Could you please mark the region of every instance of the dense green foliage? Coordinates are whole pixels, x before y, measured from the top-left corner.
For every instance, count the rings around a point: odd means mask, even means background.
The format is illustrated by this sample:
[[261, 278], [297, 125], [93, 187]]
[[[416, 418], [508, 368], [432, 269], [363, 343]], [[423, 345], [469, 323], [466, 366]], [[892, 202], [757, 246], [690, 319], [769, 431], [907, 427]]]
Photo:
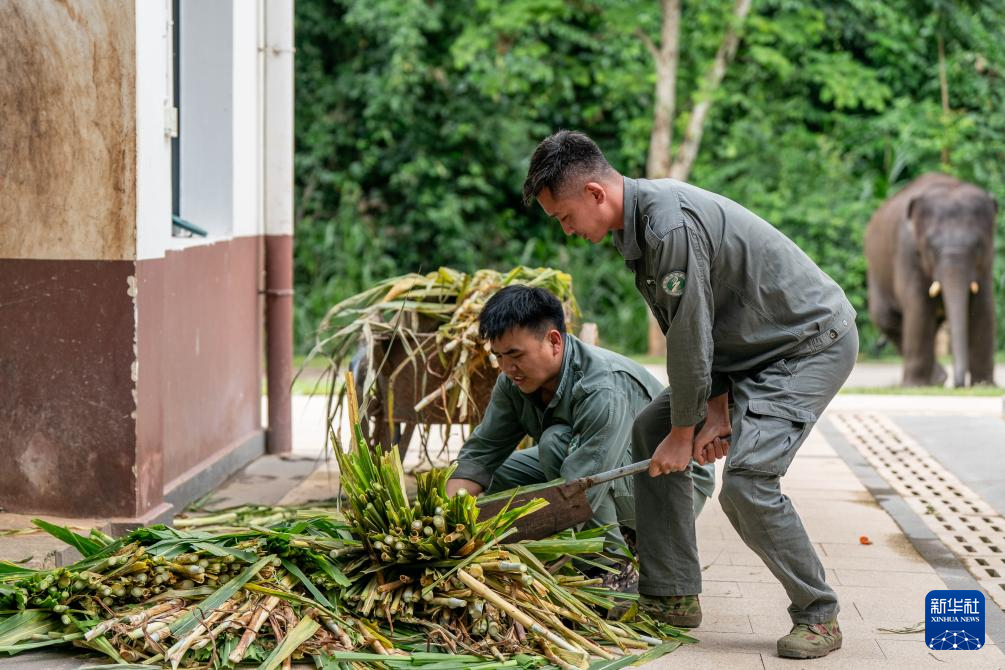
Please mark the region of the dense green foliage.
[[[448, 265], [463, 270], [539, 263], [571, 271], [586, 319], [598, 321], [604, 343], [628, 352], [645, 348], [645, 307], [616, 251], [608, 242], [595, 249], [581, 240], [565, 240], [557, 225], [519, 202], [528, 158], [540, 138], [560, 127], [583, 129], [597, 139], [616, 167], [629, 176], [643, 176], [651, 126], [654, 66], [637, 32], [658, 36], [661, 16], [656, 0], [438, 0], [299, 0], [297, 4], [297, 338], [303, 347], [328, 306], [386, 276]], [[862, 234], [870, 214], [884, 198], [923, 172], [942, 169], [983, 186], [1005, 204], [1005, 43], [1000, 0], [972, 4], [917, 0], [755, 0], [736, 58], [716, 98], [690, 182], [740, 201], [788, 234], [843, 286], [859, 310], [864, 344], [876, 340], [867, 315]], [[684, 1], [675, 139], [682, 134], [692, 92], [718, 46], [732, 4], [731, 0]], [[944, 34], [951, 112], [944, 115], [940, 102], [937, 35]], [[1005, 294], [1005, 231], [998, 232], [997, 292]], [[943, 145], [951, 151], [948, 165], [940, 161]]]

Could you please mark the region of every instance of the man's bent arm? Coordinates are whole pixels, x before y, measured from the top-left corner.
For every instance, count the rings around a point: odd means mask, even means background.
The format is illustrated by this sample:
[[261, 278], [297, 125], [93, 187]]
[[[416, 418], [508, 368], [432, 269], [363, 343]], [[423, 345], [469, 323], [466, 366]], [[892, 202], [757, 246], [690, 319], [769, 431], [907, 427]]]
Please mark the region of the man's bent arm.
[[[710, 280], [710, 262], [705, 245], [686, 223], [671, 230], [660, 244], [659, 266], [661, 275], [660, 297], [668, 312], [670, 323], [666, 333], [667, 355], [667, 370], [673, 400], [671, 422], [674, 427], [694, 426], [707, 415], [706, 403], [712, 393], [713, 381], [711, 369], [714, 349], [712, 330], [714, 318], [714, 306]], [[716, 392], [723, 390], [724, 380], [719, 375], [715, 380]]]
[[494, 472], [516, 448], [520, 441], [526, 434], [525, 428], [520, 424], [517, 410], [503, 386], [506, 382], [506, 378], [500, 375], [492, 392], [489, 404], [482, 421], [475, 429], [460, 450], [457, 467], [450, 480], [461, 479], [475, 482], [484, 490], [489, 487]]
[[[600, 473], [619, 467], [624, 463], [634, 420], [629, 399], [622, 390], [606, 386], [592, 391], [575, 403], [572, 429], [576, 439], [561, 467], [560, 474], [567, 481]], [[594, 486], [587, 490], [586, 495], [592, 509], [596, 510], [612, 484], [606, 483]]]

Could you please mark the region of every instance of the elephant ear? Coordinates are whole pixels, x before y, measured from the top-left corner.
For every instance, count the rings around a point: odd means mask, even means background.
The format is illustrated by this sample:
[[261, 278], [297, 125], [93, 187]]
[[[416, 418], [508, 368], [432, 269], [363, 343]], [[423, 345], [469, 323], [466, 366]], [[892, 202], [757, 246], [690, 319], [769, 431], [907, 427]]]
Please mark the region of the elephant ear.
[[920, 207], [923, 196], [918, 195], [912, 198], [908, 203], [905, 216], [906, 222], [915, 236], [919, 235], [921, 231], [919, 229], [914, 217], [916, 210]]

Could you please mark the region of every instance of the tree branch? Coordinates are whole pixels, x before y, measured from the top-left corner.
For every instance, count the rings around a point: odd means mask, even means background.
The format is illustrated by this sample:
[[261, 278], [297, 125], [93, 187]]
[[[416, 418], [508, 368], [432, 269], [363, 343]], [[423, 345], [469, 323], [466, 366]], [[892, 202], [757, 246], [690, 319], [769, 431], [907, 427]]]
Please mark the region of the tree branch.
[[[657, 78], [655, 88], [653, 121], [645, 176], [651, 179], [662, 178], [668, 176], [671, 166], [672, 128], [676, 102], [676, 82], [679, 57], [679, 29], [681, 12], [680, 0], [661, 0], [662, 13], [661, 40], [659, 51], [646, 34], [643, 40], [653, 57]], [[654, 317], [650, 312], [648, 319], [648, 348], [650, 355], [665, 355], [665, 339]]]
[[654, 43], [647, 33], [640, 27], [638, 27], [635, 32], [646, 48], [649, 52], [655, 62], [658, 63], [660, 58], [659, 52]]
[[711, 107], [713, 96], [720, 86], [725, 75], [728, 65], [733, 59], [739, 45], [741, 30], [751, 7], [752, 0], [736, 0], [731, 19], [707, 77], [697, 93], [684, 138], [676, 159], [669, 171], [671, 178], [686, 180], [690, 172], [700, 147], [704, 126]]

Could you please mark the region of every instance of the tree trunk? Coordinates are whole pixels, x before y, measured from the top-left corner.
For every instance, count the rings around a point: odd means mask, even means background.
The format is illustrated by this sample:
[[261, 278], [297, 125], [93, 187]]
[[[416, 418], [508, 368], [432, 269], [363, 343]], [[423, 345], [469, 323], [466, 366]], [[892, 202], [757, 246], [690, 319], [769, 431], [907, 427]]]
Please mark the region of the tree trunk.
[[[647, 163], [647, 177], [651, 179], [670, 177], [681, 180], [687, 179], [699, 150], [704, 127], [712, 101], [738, 48], [741, 30], [751, 8], [752, 0], [736, 0], [727, 28], [706, 79], [697, 93], [686, 131], [676, 160], [672, 160], [672, 130], [676, 101], [676, 80], [679, 55], [680, 0], [662, 0], [662, 18], [661, 43], [658, 50], [645, 33], [639, 33], [654, 59], [657, 75], [653, 125]], [[650, 355], [665, 355], [665, 339], [654, 317], [649, 314], [648, 341]]]
[[669, 174], [671, 159], [673, 122], [676, 103], [676, 83], [679, 58], [679, 31], [681, 10], [679, 0], [662, 0], [662, 22], [660, 44], [658, 48], [644, 32], [639, 29], [638, 34], [648, 49], [653, 59], [657, 74], [655, 90], [654, 115], [647, 164], [647, 178], [653, 179], [665, 177]]
[[752, 0], [736, 0], [729, 23], [712, 65], [704, 81], [695, 95], [695, 100], [683, 141], [669, 172], [670, 177], [680, 180], [687, 180], [699, 150], [704, 128], [714, 95], [720, 86], [725, 75], [729, 63], [734, 59], [739, 43], [741, 30], [751, 8]]
[[[944, 123], [948, 121], [950, 112], [948, 86], [946, 67], [944, 41], [943, 33], [940, 26], [937, 36], [939, 75], [941, 99], [943, 118]], [[944, 166], [948, 166], [950, 159], [950, 149], [947, 143], [943, 143], [941, 154], [941, 161]]]
[[[676, 83], [679, 58], [679, 34], [681, 10], [679, 0], [662, 0], [662, 20], [660, 44], [658, 48], [641, 29], [639, 35], [652, 56], [656, 70], [654, 113], [646, 172], [647, 179], [656, 179], [668, 176], [670, 172], [672, 147], [672, 133], [676, 102]], [[665, 356], [665, 339], [656, 320], [650, 312], [648, 316], [648, 353], [652, 356]]]

